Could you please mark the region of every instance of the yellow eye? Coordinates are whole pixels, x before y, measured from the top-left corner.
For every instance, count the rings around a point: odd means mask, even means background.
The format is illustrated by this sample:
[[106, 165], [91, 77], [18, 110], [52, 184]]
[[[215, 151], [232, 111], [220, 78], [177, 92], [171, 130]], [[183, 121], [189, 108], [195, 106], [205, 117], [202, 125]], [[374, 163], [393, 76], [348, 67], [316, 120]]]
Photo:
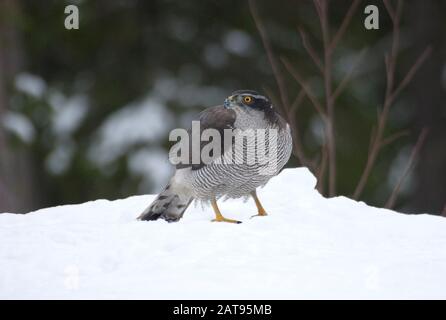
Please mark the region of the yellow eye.
[[253, 98], [250, 96], [245, 96], [243, 99], [244, 102], [249, 104], [253, 102]]

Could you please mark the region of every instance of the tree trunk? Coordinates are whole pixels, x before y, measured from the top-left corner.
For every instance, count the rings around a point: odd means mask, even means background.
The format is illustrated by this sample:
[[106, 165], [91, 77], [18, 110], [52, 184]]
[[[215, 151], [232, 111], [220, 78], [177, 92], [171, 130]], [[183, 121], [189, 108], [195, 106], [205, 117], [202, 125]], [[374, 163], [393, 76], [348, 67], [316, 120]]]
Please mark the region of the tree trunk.
[[14, 0], [2, 0], [0, 3], [0, 212], [25, 212], [35, 208], [34, 195], [34, 184], [32, 180], [30, 153], [23, 148], [17, 147], [12, 147], [7, 135], [2, 124], [5, 115], [10, 108], [11, 89], [15, 75], [18, 73], [22, 65], [22, 59], [19, 34], [15, 24], [18, 20], [20, 12], [18, 2]]
[[444, 1], [427, 0], [423, 1], [412, 1], [405, 7], [409, 10], [410, 28], [407, 34], [413, 41], [411, 45], [414, 54], [419, 54], [426, 46], [431, 45], [433, 49], [433, 54], [419, 71], [408, 90], [416, 106], [415, 116], [417, 120], [415, 136], [425, 127], [430, 127], [430, 132], [425, 145], [422, 149], [416, 169], [416, 190], [409, 206], [411, 211], [415, 212], [440, 213], [446, 202], [446, 75], [446, 45], [444, 33], [446, 26], [444, 15], [446, 11], [446, 5]]

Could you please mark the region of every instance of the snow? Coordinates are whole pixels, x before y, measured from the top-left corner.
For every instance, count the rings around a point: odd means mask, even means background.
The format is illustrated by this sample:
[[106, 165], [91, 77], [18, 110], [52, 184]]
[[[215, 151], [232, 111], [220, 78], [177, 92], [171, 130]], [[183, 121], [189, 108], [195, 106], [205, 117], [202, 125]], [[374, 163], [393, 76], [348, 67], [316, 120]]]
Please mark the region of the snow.
[[446, 218], [428, 215], [404, 215], [388, 210], [371, 207], [344, 197], [325, 199], [314, 188], [316, 180], [306, 168], [285, 170], [259, 191], [259, 195], [270, 216], [249, 219], [256, 211], [252, 201], [246, 202], [231, 200], [219, 204], [225, 216], [242, 220], [242, 225], [209, 222], [213, 216], [212, 209], [190, 206], [181, 222], [169, 224], [163, 221], [146, 222], [136, 221], [136, 217], [154, 199], [152, 195], [137, 196], [115, 201], [99, 200], [78, 205], [69, 205], [45, 209], [26, 215], [0, 214], [0, 299], [51, 298], [85, 299], [102, 298], [195, 299], [289, 299], [336, 298], [409, 299], [446, 298]]

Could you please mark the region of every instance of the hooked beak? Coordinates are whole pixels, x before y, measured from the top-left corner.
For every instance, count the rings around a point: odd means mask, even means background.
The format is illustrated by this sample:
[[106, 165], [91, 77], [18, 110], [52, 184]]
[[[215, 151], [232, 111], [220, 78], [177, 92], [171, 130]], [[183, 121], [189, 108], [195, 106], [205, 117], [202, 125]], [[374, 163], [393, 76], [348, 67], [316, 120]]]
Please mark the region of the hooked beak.
[[229, 97], [225, 99], [224, 103], [224, 107], [228, 109], [229, 108], [231, 108], [234, 101], [234, 96], [229, 96]]

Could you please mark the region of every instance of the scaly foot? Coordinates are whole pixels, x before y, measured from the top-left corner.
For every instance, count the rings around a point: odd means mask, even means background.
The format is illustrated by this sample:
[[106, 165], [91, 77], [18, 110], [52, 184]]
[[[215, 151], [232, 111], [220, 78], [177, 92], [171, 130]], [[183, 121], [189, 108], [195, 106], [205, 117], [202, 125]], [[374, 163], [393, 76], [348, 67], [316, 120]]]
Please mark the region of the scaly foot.
[[258, 214], [253, 216], [251, 216], [251, 218], [259, 216], [267, 216], [267, 214], [265, 210], [261, 204], [260, 201], [257, 196], [256, 191], [253, 191], [251, 194], [253, 198], [255, 201], [256, 206], [258, 211]]
[[223, 222], [239, 224], [242, 223], [241, 221], [230, 219], [223, 217], [218, 217], [210, 221], [215, 222]]
[[216, 218], [211, 221], [214, 222], [223, 222], [239, 224], [242, 222], [240, 221], [234, 220], [225, 218], [221, 213], [217, 205], [216, 199], [215, 198], [211, 200], [211, 204], [215, 213]]
[[251, 216], [251, 219], [255, 217], [259, 217], [260, 215], [260, 217], [267, 216], [269, 215], [264, 211], [261, 212], [258, 213], [258, 214]]

